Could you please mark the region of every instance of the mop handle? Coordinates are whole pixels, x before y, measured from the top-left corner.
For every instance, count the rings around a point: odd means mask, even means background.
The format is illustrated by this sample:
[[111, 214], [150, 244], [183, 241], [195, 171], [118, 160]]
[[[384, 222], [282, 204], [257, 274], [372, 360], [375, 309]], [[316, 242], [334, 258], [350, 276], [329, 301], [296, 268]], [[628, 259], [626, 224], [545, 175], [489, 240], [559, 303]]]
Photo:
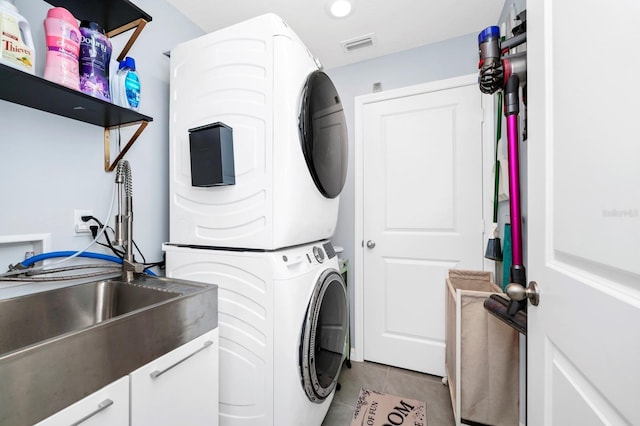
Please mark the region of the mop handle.
[[510, 210], [511, 222], [512, 244], [512, 264], [516, 267], [523, 267], [521, 208], [520, 190], [519, 149], [518, 124], [519, 102], [518, 94], [519, 86], [519, 79], [517, 75], [512, 75], [507, 82], [505, 101], [505, 113], [507, 120], [507, 131], [509, 175]]

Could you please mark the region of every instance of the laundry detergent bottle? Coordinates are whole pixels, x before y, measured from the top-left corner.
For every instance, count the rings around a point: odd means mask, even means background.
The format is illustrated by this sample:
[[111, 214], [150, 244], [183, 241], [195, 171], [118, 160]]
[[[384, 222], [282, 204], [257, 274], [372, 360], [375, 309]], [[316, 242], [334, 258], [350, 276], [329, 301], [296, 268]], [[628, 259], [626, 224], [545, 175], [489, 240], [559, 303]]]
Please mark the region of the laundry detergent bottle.
[[109, 76], [109, 66], [111, 58], [112, 49], [112, 45], [104, 30], [98, 23], [90, 21], [83, 20], [80, 25], [80, 30], [82, 37], [80, 47], [80, 90], [84, 93], [106, 101], [110, 101]]
[[33, 74], [35, 73], [35, 61], [36, 53], [31, 34], [30, 26], [26, 19], [19, 14], [17, 9], [12, 0], [0, 0], [0, 63]]
[[141, 96], [141, 85], [139, 76], [136, 70], [135, 58], [127, 57], [120, 62], [118, 71], [112, 84], [113, 102], [118, 105], [129, 109], [138, 110]]
[[79, 59], [80, 33], [77, 21], [73, 15], [66, 9], [61, 7], [50, 8], [44, 21], [47, 50], [44, 78], [48, 80], [79, 91], [79, 67], [78, 63]]

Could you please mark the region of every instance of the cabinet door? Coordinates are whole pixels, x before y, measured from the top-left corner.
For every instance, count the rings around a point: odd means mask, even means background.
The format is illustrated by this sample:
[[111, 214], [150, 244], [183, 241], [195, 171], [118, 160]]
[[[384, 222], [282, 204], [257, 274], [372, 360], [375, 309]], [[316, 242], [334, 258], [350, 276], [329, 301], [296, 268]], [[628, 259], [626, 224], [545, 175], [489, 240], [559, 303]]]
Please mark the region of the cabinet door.
[[127, 426], [129, 423], [129, 376], [120, 379], [114, 382], [40, 422], [35, 426], [67, 426], [71, 425], [92, 426]]
[[206, 425], [218, 425], [218, 329], [215, 329], [155, 360], [131, 373], [131, 426], [158, 425], [174, 426], [182, 424], [191, 426]]

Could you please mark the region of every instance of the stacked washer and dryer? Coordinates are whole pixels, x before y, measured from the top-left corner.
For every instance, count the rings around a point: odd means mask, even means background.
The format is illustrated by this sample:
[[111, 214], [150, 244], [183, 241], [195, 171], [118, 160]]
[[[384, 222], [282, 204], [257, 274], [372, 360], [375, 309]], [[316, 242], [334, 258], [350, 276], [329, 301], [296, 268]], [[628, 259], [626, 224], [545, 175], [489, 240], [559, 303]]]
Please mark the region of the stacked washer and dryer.
[[217, 284], [219, 288], [220, 366], [219, 385], [219, 424], [224, 425], [321, 425], [332, 400], [345, 353], [349, 323], [347, 291], [330, 238], [336, 226], [340, 193], [347, 175], [347, 135], [343, 108], [335, 87], [305, 46], [280, 17], [269, 13], [179, 45], [171, 52], [170, 153], [170, 243], [165, 244], [167, 276]]

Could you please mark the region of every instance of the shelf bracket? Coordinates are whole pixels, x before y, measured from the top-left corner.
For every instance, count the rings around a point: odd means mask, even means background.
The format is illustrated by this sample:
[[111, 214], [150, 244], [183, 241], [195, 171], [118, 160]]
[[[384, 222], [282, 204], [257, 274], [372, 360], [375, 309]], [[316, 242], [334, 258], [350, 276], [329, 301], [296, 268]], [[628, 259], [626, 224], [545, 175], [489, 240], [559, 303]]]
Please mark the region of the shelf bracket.
[[[124, 156], [147, 126], [148, 125], [148, 121], [139, 121], [120, 126], [113, 127], [104, 129], [104, 164], [105, 172], [111, 172], [116, 168], [117, 164]], [[127, 126], [131, 126], [132, 125], [140, 125], [124, 147], [117, 155], [113, 162], [110, 161], [111, 154], [110, 137], [110, 130]]]
[[135, 42], [138, 37], [147, 23], [146, 19], [140, 18], [129, 23], [115, 29], [107, 33], [107, 36], [110, 38], [116, 36], [133, 28], [135, 29], [133, 33], [124, 47], [117, 59], [118, 62], [123, 61], [132, 46]]

